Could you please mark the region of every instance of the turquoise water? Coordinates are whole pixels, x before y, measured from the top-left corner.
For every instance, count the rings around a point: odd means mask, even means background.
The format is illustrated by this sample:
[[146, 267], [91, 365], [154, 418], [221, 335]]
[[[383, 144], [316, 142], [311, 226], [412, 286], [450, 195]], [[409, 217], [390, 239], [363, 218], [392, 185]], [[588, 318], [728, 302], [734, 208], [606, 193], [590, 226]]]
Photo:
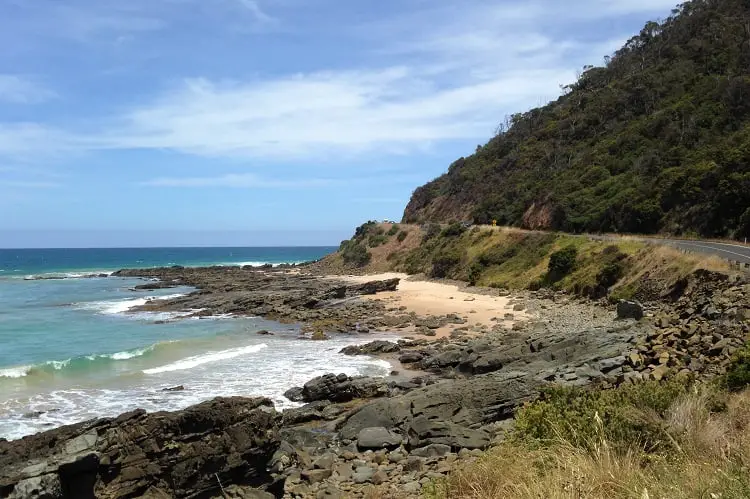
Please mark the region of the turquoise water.
[[[188, 265], [295, 262], [320, 258], [332, 248], [180, 249], [106, 250], [0, 250], [0, 334], [0, 438], [12, 439], [57, 426], [102, 416], [113, 416], [132, 409], [174, 410], [220, 395], [269, 396], [280, 407], [291, 405], [281, 396], [285, 390], [331, 370], [351, 374], [386, 375], [390, 366], [378, 360], [340, 356], [337, 351], [349, 344], [373, 340], [373, 336], [338, 337], [329, 342], [300, 341], [298, 328], [256, 318], [223, 318], [201, 319], [186, 316], [191, 313], [134, 313], [130, 309], [151, 299], [160, 299], [193, 291], [189, 287], [137, 293], [130, 288], [143, 281], [127, 278], [85, 278], [76, 276], [138, 266]], [[60, 280], [27, 280], [29, 276], [69, 276]], [[183, 384], [186, 390], [166, 393], [163, 389]], [[272, 330], [274, 336], [257, 336], [258, 329]]]
[[112, 271], [124, 268], [141, 268], [177, 265], [190, 266], [223, 265], [254, 265], [286, 263], [299, 263], [318, 259], [336, 249], [332, 247], [260, 247], [258, 248], [139, 248], [71, 249], [0, 249], [0, 278], [15, 277], [40, 274], [95, 272], [100, 271]]

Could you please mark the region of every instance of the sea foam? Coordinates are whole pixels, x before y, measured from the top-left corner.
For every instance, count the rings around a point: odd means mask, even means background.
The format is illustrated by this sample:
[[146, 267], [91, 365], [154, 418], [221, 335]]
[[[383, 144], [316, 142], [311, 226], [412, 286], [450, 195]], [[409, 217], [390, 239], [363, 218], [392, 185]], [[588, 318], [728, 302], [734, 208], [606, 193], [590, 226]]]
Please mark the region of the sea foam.
[[227, 360], [249, 354], [256, 353], [268, 347], [267, 344], [259, 344], [215, 352], [211, 352], [186, 358], [179, 361], [155, 368], [143, 370], [143, 374], [156, 374], [175, 371], [191, 369], [204, 364]]

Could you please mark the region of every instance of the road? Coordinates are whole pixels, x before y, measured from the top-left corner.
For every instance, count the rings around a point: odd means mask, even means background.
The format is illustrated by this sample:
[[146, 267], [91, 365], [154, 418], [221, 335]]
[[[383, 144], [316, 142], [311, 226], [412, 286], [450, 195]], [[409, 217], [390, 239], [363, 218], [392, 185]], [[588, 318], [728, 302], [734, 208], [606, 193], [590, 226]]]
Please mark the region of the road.
[[[734, 262], [739, 263], [742, 268], [750, 271], [750, 245], [734, 244], [726, 242], [716, 242], [700, 240], [667, 239], [646, 237], [640, 238], [636, 236], [628, 236], [629, 238], [648, 243], [670, 246], [687, 251], [704, 254], [713, 255]], [[581, 237], [587, 237], [592, 239], [607, 240], [616, 240], [618, 236], [582, 234]], [[493, 227], [491, 226], [481, 226], [484, 227]]]
[[644, 241], [673, 246], [683, 250], [714, 255], [731, 261], [740, 263], [744, 266], [750, 266], [750, 246], [726, 243], [711, 242], [707, 241], [675, 240], [668, 239], [662, 240], [644, 239]]

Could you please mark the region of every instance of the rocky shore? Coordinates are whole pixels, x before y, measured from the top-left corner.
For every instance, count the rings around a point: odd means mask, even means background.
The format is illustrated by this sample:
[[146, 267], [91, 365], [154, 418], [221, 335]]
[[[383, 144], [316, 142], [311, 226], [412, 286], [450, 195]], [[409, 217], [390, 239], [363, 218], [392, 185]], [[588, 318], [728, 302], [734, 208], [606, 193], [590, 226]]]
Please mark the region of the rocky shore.
[[[408, 339], [374, 342], [344, 349], [343, 355], [378, 355], [414, 372], [409, 377], [355, 378], [333, 373], [309, 381], [303, 387], [291, 387], [285, 396], [306, 405], [279, 413], [266, 398], [215, 399], [179, 412], [146, 414], [142, 411], [61, 428], [10, 442], [0, 440], [0, 497], [168, 497], [327, 498], [364, 497], [374, 489], [388, 497], [415, 497], [460, 463], [475, 460], [510, 429], [515, 408], [534, 398], [544, 383], [607, 387], [675, 376], [709, 377], [720, 374], [750, 331], [750, 283], [719, 274], [699, 271], [643, 305], [595, 303], [548, 291], [521, 292], [507, 298], [508, 315], [523, 313], [528, 320], [510, 322], [504, 315], [484, 324], [470, 323], [468, 314], [419, 315], [394, 302], [377, 298], [379, 293], [392, 293], [400, 286], [397, 279], [359, 283], [291, 270], [220, 268], [200, 269], [177, 268], [121, 271], [115, 275], [151, 278], [143, 286], [192, 286], [199, 289], [189, 296], [145, 304], [145, 310], [174, 311], [193, 310], [196, 315], [257, 315], [283, 322], [304, 323], [311, 335], [356, 334], [365, 338], [368, 331], [393, 331]], [[437, 330], [449, 331], [445, 337], [430, 337]], [[497, 290], [480, 290], [486, 294], [508, 294]]]

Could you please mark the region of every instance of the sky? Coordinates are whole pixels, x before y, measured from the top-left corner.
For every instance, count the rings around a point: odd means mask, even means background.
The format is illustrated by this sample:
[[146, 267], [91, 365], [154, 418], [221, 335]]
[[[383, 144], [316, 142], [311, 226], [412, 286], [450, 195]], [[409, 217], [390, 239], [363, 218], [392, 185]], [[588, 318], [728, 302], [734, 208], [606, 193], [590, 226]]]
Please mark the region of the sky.
[[166, 245], [257, 244], [336, 244], [368, 219], [399, 219], [413, 189], [446, 171], [449, 164], [487, 141], [507, 115], [541, 105], [560, 96], [560, 86], [573, 82], [584, 64], [598, 65], [650, 20], [668, 16], [676, 0], [161, 0], [0, 0], [0, 247]]

